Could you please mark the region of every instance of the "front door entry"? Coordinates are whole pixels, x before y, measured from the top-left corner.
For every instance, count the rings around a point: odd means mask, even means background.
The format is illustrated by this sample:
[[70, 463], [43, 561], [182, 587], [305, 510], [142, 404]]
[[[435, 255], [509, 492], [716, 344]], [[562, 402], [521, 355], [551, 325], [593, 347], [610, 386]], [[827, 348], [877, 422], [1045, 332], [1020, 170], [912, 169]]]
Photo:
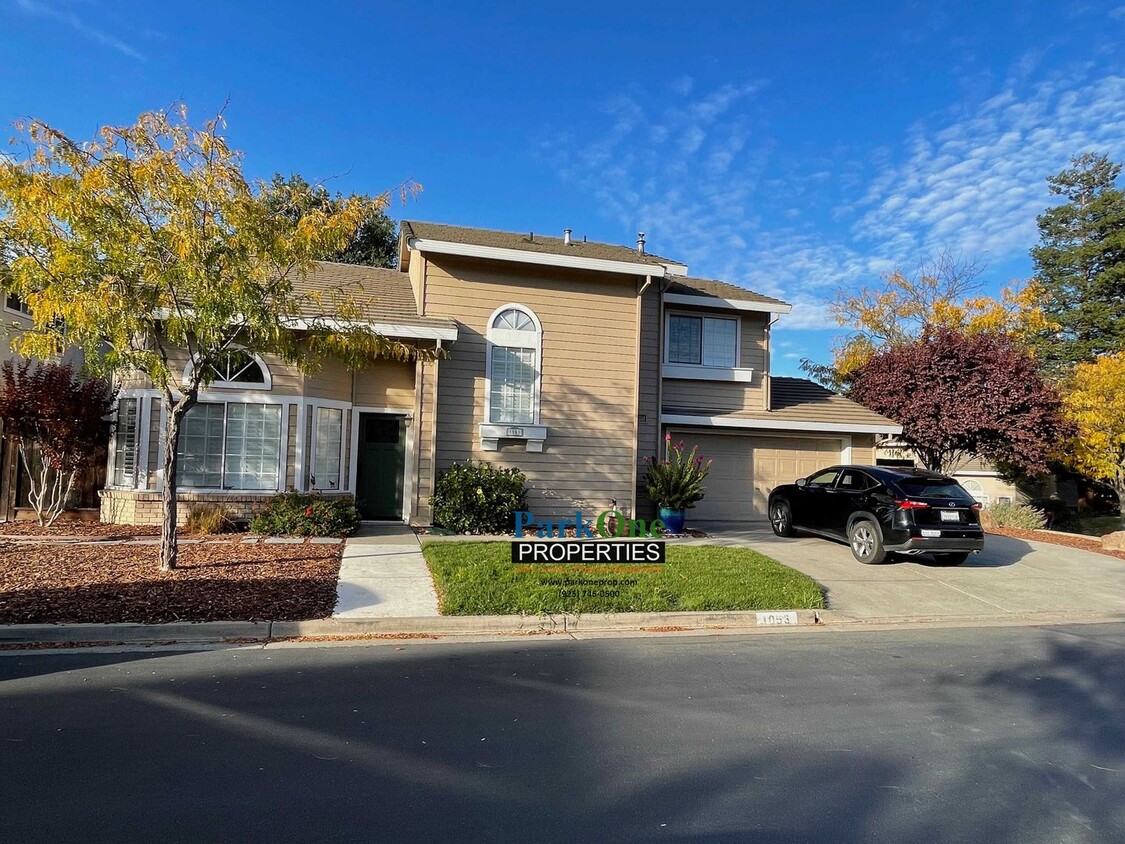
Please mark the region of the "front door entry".
[[362, 518], [372, 520], [398, 520], [402, 518], [403, 506], [403, 486], [405, 467], [405, 417], [386, 414], [360, 413], [356, 486], [357, 508]]

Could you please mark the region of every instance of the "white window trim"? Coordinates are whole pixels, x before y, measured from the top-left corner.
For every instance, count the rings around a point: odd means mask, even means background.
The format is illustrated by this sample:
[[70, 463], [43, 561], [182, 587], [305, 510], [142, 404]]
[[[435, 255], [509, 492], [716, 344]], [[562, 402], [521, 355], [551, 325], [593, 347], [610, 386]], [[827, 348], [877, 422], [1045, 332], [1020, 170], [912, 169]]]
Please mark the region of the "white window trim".
[[359, 416], [364, 413], [403, 417], [405, 424], [404, 468], [403, 487], [403, 502], [402, 519], [404, 523], [409, 523], [411, 503], [414, 492], [415, 477], [410, 468], [414, 466], [415, 456], [414, 415], [413, 409], [368, 406], [357, 405], [352, 408], [352, 421], [350, 434], [351, 454], [347, 471], [349, 491], [355, 494], [358, 468], [359, 434]]
[[[105, 486], [110, 489], [125, 490], [134, 490], [143, 489], [142, 476], [140, 463], [142, 454], [141, 447], [141, 433], [147, 428], [142, 428], [142, 413], [147, 401], [143, 395], [125, 394], [119, 394], [113, 410], [114, 424], [108, 448], [108, 461], [106, 481]], [[116, 422], [120, 409], [120, 403], [125, 400], [136, 400], [136, 416], [137, 434], [135, 446], [136, 450], [134, 460], [133, 483], [129, 485], [115, 484], [118, 431]]]
[[[8, 297], [14, 295], [6, 291], [0, 291], [0, 295], [3, 295], [3, 308], [5, 312], [19, 316], [28, 319], [32, 318], [30, 310], [26, 311], [18, 309], [12, 308], [8, 305]], [[24, 306], [30, 308], [22, 298], [20, 300]]]
[[[312, 481], [308, 484], [310, 491], [339, 493], [348, 490], [348, 471], [345, 461], [346, 443], [348, 439], [349, 407], [343, 407], [321, 402], [314, 402], [312, 414], [312, 434], [310, 440], [312, 453], [309, 462], [309, 476]], [[339, 410], [341, 414], [338, 485], [334, 488], [321, 486], [316, 482], [314, 473], [317, 456], [317, 439], [319, 424], [319, 409]]]
[[[496, 451], [499, 446], [499, 439], [524, 439], [528, 451], [542, 451], [547, 431], [541, 424], [542, 364], [543, 329], [539, 318], [529, 307], [518, 303], [507, 303], [495, 309], [489, 317], [486, 324], [484, 420], [479, 426], [482, 451]], [[528, 423], [495, 423], [491, 421], [492, 371], [493, 350], [495, 346], [528, 348], [525, 342], [527, 332], [493, 328], [493, 323], [502, 312], [511, 309], [520, 311], [530, 318], [535, 327], [535, 375], [533, 383], [532, 410], [532, 421]]]
[[[205, 399], [201, 392], [198, 404], [260, 404], [280, 407], [280, 424], [277, 486], [272, 489], [241, 489], [186, 486], [182, 478], [178, 478], [177, 493], [204, 494], [224, 494], [234, 496], [259, 495], [269, 496], [284, 491], [285, 486], [288, 433], [288, 411], [287, 404], [284, 400], [268, 401], [245, 401], [233, 398], [229, 394]], [[222, 475], [226, 475], [226, 446], [227, 408], [224, 407], [223, 460]], [[166, 422], [165, 416], [162, 412], [162, 422]]]
[[[301, 412], [310, 403], [294, 396], [263, 395], [259, 392], [229, 392], [213, 393], [200, 390], [198, 403], [247, 404], [260, 404], [279, 405], [281, 409], [281, 442], [279, 452], [278, 490], [237, 490], [218, 488], [186, 487], [180, 482], [177, 487], [178, 493], [239, 496], [256, 495], [270, 496], [285, 490], [289, 426], [289, 405], [297, 405], [299, 409], [297, 423], [298, 436], [296, 446], [295, 470], [296, 486], [301, 484], [302, 441], [300, 435], [303, 431]], [[155, 468], [155, 483], [151, 491], [161, 492], [164, 487], [164, 459], [167, 448], [166, 432], [168, 417], [168, 410], [159, 391], [150, 389], [122, 391], [121, 397], [147, 397], [151, 414], [152, 402], [158, 402], [159, 418], [157, 461]], [[348, 408], [350, 403], [324, 400], [323, 404]], [[173, 393], [173, 401], [178, 401], [182, 395], [178, 393]], [[144, 456], [147, 480], [147, 446]], [[148, 428], [142, 428], [143, 435]]]
[[[231, 345], [228, 349], [246, 351], [261, 369], [265, 380], [260, 384], [241, 382], [213, 381], [208, 384], [206, 389], [272, 391], [272, 375], [269, 367], [260, 356], [252, 353], [240, 346]], [[187, 384], [194, 370], [195, 362], [194, 357], [189, 360], [184, 369], [182, 379], [183, 384]]]
[[[665, 315], [663, 361], [663, 373], [666, 378], [692, 378], [706, 380], [724, 380], [748, 382], [752, 380], [753, 370], [740, 367], [742, 339], [742, 322], [741, 317], [680, 310], [666, 310]], [[703, 320], [709, 318], [735, 322], [734, 368], [710, 365], [674, 362], [670, 361], [670, 320], [677, 316]], [[703, 337], [701, 332], [701, 362], [704, 358]]]

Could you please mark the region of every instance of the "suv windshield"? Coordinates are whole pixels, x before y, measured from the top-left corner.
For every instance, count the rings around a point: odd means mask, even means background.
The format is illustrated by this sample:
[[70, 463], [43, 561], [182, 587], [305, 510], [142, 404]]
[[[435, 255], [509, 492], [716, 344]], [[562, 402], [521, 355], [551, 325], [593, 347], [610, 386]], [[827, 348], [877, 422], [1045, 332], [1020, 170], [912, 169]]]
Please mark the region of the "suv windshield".
[[940, 497], [957, 499], [967, 502], [975, 501], [956, 481], [949, 479], [931, 479], [905, 478], [897, 481], [897, 485], [907, 497]]

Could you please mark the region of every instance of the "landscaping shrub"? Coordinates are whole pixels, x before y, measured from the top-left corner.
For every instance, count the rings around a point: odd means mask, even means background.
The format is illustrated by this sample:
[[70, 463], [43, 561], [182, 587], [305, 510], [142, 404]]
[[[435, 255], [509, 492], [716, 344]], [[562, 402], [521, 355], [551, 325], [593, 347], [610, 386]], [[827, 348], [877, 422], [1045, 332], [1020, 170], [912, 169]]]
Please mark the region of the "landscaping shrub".
[[987, 513], [997, 527], [1024, 530], [1042, 529], [1046, 524], [1047, 520], [1043, 511], [1031, 506], [1022, 504], [993, 504], [987, 508]]
[[317, 494], [286, 492], [273, 497], [267, 507], [253, 518], [250, 527], [252, 532], [265, 535], [285, 535], [327, 537], [343, 536], [352, 532], [359, 526], [360, 518], [352, 496], [328, 497]]
[[228, 509], [224, 505], [211, 503], [205, 503], [192, 506], [186, 522], [186, 528], [190, 533], [207, 534], [218, 534], [233, 531], [235, 527], [234, 522], [230, 517]]
[[514, 526], [514, 513], [526, 508], [526, 477], [516, 468], [500, 469], [486, 463], [467, 462], [454, 464], [438, 477], [431, 500], [434, 524], [457, 533], [479, 534], [510, 533]]

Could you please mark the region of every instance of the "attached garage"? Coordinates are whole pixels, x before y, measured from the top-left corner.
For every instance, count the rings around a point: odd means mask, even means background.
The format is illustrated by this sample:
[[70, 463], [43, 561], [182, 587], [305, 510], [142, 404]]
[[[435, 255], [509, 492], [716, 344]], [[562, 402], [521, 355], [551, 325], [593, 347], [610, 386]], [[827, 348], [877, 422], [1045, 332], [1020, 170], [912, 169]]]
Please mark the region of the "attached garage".
[[773, 488], [811, 474], [821, 467], [841, 463], [845, 440], [839, 437], [823, 437], [771, 436], [731, 433], [718, 434], [672, 429], [673, 439], [685, 441], [685, 451], [697, 445], [701, 454], [714, 463], [706, 484], [707, 494], [690, 513], [690, 520], [741, 521], [765, 521], [768, 494]]

